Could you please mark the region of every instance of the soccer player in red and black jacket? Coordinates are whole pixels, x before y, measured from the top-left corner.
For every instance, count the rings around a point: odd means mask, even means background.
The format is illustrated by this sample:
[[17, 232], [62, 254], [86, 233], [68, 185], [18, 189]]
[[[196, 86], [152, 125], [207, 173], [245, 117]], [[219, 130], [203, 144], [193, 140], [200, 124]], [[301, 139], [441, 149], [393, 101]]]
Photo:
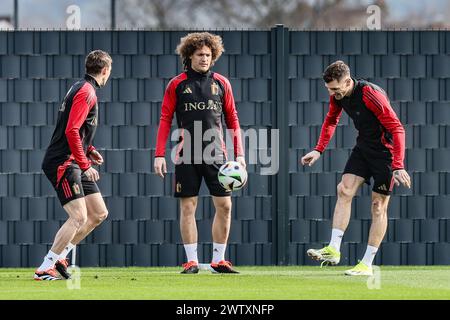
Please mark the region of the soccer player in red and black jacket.
[[112, 59], [107, 52], [96, 50], [88, 54], [85, 61], [86, 73], [84, 78], [76, 83], [69, 89], [59, 110], [57, 122], [50, 144], [47, 149], [42, 165], [42, 169], [54, 188], [62, 206], [68, 214], [69, 218], [59, 230], [56, 235], [53, 245], [34, 275], [35, 280], [59, 280], [56, 270], [65, 279], [71, 278], [67, 268], [68, 263], [66, 257], [68, 253], [96, 227], [106, 218], [108, 212], [101, 194], [96, 182], [99, 178], [99, 172], [91, 165], [100, 165], [104, 162], [102, 156], [92, 145], [97, 125], [98, 109], [96, 90], [106, 84], [111, 72]]
[[404, 168], [405, 144], [405, 131], [391, 105], [386, 93], [378, 86], [367, 81], [351, 78], [349, 68], [343, 61], [336, 61], [325, 69], [323, 77], [330, 96], [329, 110], [324, 122], [318, 142], [314, 150], [302, 157], [301, 164], [310, 166], [319, 158], [331, 139], [343, 109], [353, 121], [358, 133], [357, 142], [345, 167], [341, 181], [337, 187], [337, 201], [333, 217], [333, 225], [331, 240], [329, 245], [319, 250], [311, 249], [307, 251], [308, 255], [317, 260], [322, 260], [327, 263], [336, 264], [340, 261], [340, 246], [343, 235], [348, 225], [351, 213], [351, 202], [359, 187], [365, 182], [370, 184], [370, 177], [374, 180], [372, 196], [372, 222], [369, 235], [367, 249], [361, 262], [353, 268], [344, 273], [348, 275], [372, 275], [372, 262], [386, 232], [387, 226], [387, 210], [389, 200], [394, 184], [398, 185], [402, 184], [409, 188], [411, 184], [409, 175]]
[[[216, 212], [212, 228], [213, 244], [212, 268], [221, 273], [236, 273], [230, 262], [225, 260], [225, 251], [231, 223], [231, 192], [224, 189], [219, 183], [217, 175], [220, 165], [224, 163], [227, 157], [223, 140], [222, 117], [224, 116], [226, 124], [233, 138], [235, 160], [246, 166], [241, 139], [240, 128], [231, 86], [228, 80], [223, 76], [210, 70], [212, 66], [219, 58], [224, 50], [221, 37], [206, 32], [189, 34], [182, 39], [177, 49], [185, 67], [185, 71], [172, 79], [167, 86], [163, 100], [154, 163], [155, 172], [163, 178], [166, 172], [165, 149], [174, 113], [175, 114], [180, 133], [176, 151], [175, 168], [175, 197], [180, 198], [181, 209], [180, 228], [188, 262], [184, 264], [182, 273], [198, 273], [197, 241], [198, 237], [195, 216], [199, 190], [203, 178], [213, 198]], [[208, 153], [208, 145], [203, 139], [207, 140], [207, 131], [214, 136], [212, 152]]]

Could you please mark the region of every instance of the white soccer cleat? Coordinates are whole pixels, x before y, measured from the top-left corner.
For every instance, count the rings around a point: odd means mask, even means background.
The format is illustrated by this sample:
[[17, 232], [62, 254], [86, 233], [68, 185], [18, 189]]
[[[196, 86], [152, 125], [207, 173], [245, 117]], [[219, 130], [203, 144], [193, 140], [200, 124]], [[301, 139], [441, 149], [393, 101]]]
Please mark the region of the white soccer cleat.
[[60, 280], [62, 279], [58, 277], [56, 272], [55, 267], [53, 267], [45, 271], [40, 271], [36, 270], [34, 276], [34, 280], [41, 281], [51, 281]]
[[354, 276], [373, 276], [373, 271], [371, 266], [368, 266], [362, 262], [360, 262], [353, 268], [345, 271], [345, 275]]
[[332, 265], [336, 265], [339, 263], [340, 259], [340, 252], [335, 249], [331, 246], [327, 246], [321, 249], [311, 249], [307, 250], [307, 254], [314, 260], [323, 261], [323, 263], [328, 263]]

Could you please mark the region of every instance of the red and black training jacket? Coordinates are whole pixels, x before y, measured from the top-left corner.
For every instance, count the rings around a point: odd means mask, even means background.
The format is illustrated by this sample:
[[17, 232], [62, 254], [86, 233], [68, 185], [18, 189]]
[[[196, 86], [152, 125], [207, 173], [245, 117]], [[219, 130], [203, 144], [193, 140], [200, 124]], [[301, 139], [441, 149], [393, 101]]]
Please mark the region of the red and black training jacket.
[[405, 145], [405, 132], [403, 127], [391, 105], [385, 91], [378, 86], [365, 80], [359, 80], [353, 79], [354, 83], [354, 88], [351, 95], [340, 100], [336, 100], [334, 96], [330, 96], [329, 110], [322, 127], [320, 137], [315, 149], [320, 152], [324, 151], [334, 133], [335, 129], [343, 110], [347, 113], [354, 123], [355, 127], [358, 131], [357, 146], [362, 150], [379, 152], [380, 155], [386, 154], [392, 158], [392, 170], [404, 169]]
[[59, 110], [56, 126], [50, 143], [47, 149], [41, 168], [45, 171], [57, 170], [59, 182], [66, 168], [74, 161], [78, 164], [81, 170], [85, 171], [92, 165], [88, 158], [88, 154], [95, 149], [92, 145], [97, 126], [98, 110], [96, 91], [99, 86], [95, 79], [89, 75], [85, 75], [84, 79], [76, 82], [68, 91]]
[[[202, 129], [202, 133], [209, 129], [216, 130], [220, 138], [218, 152], [222, 153], [225, 159], [227, 158], [226, 149], [223, 139], [222, 117], [224, 117], [227, 128], [230, 129], [234, 147], [234, 156], [244, 156], [241, 138], [240, 127], [231, 85], [228, 79], [221, 75], [215, 72], [199, 73], [193, 70], [189, 67], [187, 71], [180, 74], [172, 79], [168, 84], [163, 99], [159, 126], [157, 136], [156, 152], [155, 157], [165, 157], [166, 144], [170, 131], [173, 115], [176, 114], [176, 118], [179, 129], [182, 129], [177, 152], [177, 156], [180, 156], [184, 147], [182, 142], [184, 131], [188, 130], [191, 135], [191, 147], [193, 150], [194, 139], [202, 139], [194, 136], [194, 122], [201, 122]], [[202, 141], [202, 150], [211, 142]], [[195, 156], [192, 151], [192, 156]]]

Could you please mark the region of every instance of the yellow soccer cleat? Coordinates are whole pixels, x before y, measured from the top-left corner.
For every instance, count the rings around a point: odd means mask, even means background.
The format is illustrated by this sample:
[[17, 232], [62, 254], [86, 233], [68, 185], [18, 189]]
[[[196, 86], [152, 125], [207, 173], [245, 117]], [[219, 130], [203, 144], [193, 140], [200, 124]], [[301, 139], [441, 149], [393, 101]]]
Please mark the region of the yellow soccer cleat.
[[323, 261], [321, 266], [325, 263], [330, 263], [328, 264], [334, 265], [338, 264], [340, 260], [340, 252], [331, 246], [327, 246], [325, 247], [317, 250], [315, 249], [311, 249], [307, 250], [307, 254], [314, 260]]
[[371, 266], [368, 266], [362, 262], [360, 262], [353, 268], [345, 271], [345, 275], [354, 276], [371, 276], [373, 275], [373, 271]]

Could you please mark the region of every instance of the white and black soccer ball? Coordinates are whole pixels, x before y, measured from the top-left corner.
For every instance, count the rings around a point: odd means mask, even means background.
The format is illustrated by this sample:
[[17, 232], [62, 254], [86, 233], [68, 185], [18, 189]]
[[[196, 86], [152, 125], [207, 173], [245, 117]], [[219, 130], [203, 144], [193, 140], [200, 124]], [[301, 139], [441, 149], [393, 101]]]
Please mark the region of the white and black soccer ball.
[[246, 184], [248, 175], [246, 170], [239, 162], [233, 161], [228, 161], [219, 168], [218, 174], [218, 178], [219, 182], [225, 190], [231, 191], [235, 191], [240, 189]]

